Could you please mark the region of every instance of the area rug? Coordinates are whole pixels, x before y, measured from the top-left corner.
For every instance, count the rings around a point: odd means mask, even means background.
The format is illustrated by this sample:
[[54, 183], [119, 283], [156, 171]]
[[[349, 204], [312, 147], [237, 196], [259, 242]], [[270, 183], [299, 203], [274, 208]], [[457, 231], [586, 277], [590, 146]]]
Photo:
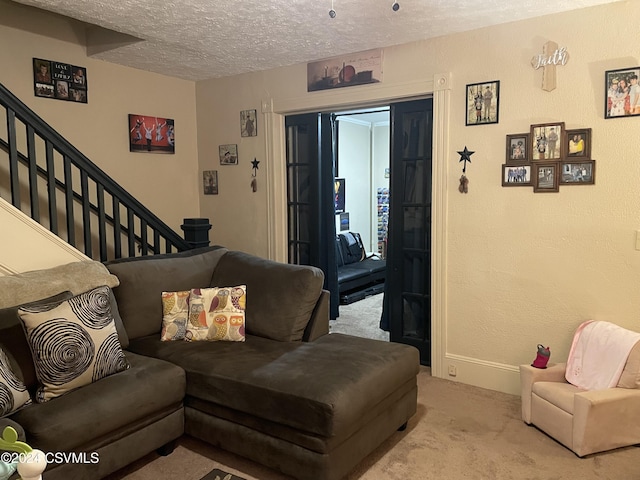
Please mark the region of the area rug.
[[228, 473], [218, 469], [214, 469], [200, 480], [246, 480], [241, 477]]

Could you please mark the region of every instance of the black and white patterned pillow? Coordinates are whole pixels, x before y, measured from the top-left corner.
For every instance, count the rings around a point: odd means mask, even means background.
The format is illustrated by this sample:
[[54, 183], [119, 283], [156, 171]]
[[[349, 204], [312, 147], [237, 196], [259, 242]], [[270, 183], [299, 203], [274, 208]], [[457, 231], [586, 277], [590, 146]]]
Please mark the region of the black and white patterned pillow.
[[29, 345], [32, 353], [37, 376], [40, 383], [35, 400], [42, 403], [75, 389], [129, 368], [119, 340], [110, 306], [109, 287], [103, 286], [76, 296], [57, 304], [30, 306], [23, 306], [17, 311], [25, 326]]
[[12, 413], [27, 405], [32, 403], [27, 389], [21, 380], [15, 374], [12, 370], [10, 360], [4, 351], [0, 348], [0, 418]]

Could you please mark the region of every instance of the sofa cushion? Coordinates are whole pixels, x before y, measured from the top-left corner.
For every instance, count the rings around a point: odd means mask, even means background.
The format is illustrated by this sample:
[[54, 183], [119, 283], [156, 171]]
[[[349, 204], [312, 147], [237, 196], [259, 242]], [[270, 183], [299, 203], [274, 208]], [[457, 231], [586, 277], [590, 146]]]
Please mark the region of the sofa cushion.
[[37, 376], [42, 386], [37, 389], [36, 401], [45, 402], [72, 390], [128, 368], [118, 337], [110, 307], [109, 296], [109, 287], [103, 286], [73, 297], [58, 304], [38, 305], [26, 305], [19, 308], [18, 313], [26, 328], [27, 338], [33, 357]]
[[[18, 314], [19, 305], [13, 307], [0, 309], [0, 346], [3, 347], [8, 356], [14, 371], [23, 382], [29, 391], [34, 395], [38, 386], [38, 382], [29, 345], [27, 341], [22, 322]], [[51, 297], [39, 301], [32, 304], [47, 303], [58, 303], [74, 296], [70, 291], [65, 291]]]
[[631, 389], [640, 388], [640, 342], [637, 342], [634, 346], [629, 354], [628, 358], [618, 383], [618, 387]]
[[161, 332], [162, 324], [162, 308], [161, 295], [163, 291], [181, 291], [202, 287], [209, 287], [213, 271], [221, 257], [225, 256], [227, 249], [219, 247], [207, 247], [178, 253], [121, 259], [106, 263], [107, 268], [120, 280], [120, 286], [113, 290], [123, 322], [130, 340], [136, 338]]
[[23, 382], [17, 377], [12, 368], [9, 359], [3, 350], [0, 348], [0, 417], [3, 417], [14, 412], [19, 409], [31, 403], [29, 394]]
[[208, 340], [213, 341], [245, 341], [245, 319], [246, 285], [231, 287], [220, 287], [196, 289], [192, 289], [189, 298], [189, 320], [185, 340], [190, 341]]
[[162, 292], [162, 308], [163, 312], [161, 336], [161, 341], [171, 341], [184, 340], [186, 332], [189, 313], [189, 302], [190, 290], [175, 292]]
[[308, 266], [286, 264], [261, 258], [241, 252], [229, 251], [220, 261], [214, 271], [210, 286], [233, 285], [247, 285], [246, 320], [246, 333], [280, 341], [300, 341], [322, 291], [324, 275], [321, 269]]
[[404, 387], [409, 382], [414, 382], [419, 369], [419, 355], [416, 348], [405, 345], [330, 333], [312, 342], [276, 342], [260, 337], [248, 335], [245, 343], [219, 342], [161, 342], [155, 335], [131, 341], [130, 348], [137, 353], [161, 358], [181, 366], [187, 372], [187, 396], [234, 409], [268, 421], [326, 437], [346, 435], [348, 430], [358, 425], [358, 421], [392, 392]]
[[541, 398], [561, 409], [569, 414], [573, 415], [574, 405], [574, 394], [586, 391], [571, 384], [564, 382], [535, 382], [532, 387], [532, 392]]
[[126, 359], [130, 365], [129, 369], [110, 376], [45, 403], [32, 405], [12, 415], [11, 419], [22, 425], [26, 432], [29, 444], [44, 451], [69, 451], [87, 444], [95, 445], [97, 440], [121, 429], [127, 429], [144, 419], [154, 417], [159, 412], [166, 411], [170, 406], [180, 405], [185, 393], [185, 375], [183, 370], [179, 367], [163, 361], [126, 352]]

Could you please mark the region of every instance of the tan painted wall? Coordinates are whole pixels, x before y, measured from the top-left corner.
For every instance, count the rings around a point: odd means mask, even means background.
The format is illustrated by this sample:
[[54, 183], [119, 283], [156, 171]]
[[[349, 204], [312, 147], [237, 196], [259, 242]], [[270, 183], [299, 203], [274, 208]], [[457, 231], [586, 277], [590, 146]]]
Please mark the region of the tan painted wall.
[[[195, 83], [87, 58], [85, 47], [85, 30], [79, 24], [68, 19], [7, 1], [0, 0], [0, 82], [4, 85], [101, 168], [180, 234], [183, 218], [199, 216], [198, 193], [203, 188], [197, 174], [198, 166], [195, 115]], [[86, 67], [88, 79], [88, 105], [34, 97], [32, 57], [64, 62]], [[176, 155], [129, 153], [127, 118], [129, 113], [174, 118], [176, 122]]]
[[[265, 188], [251, 194], [249, 161], [256, 157], [263, 160], [273, 139], [265, 135], [259, 120], [257, 138], [240, 139], [239, 111], [272, 101], [277, 113], [322, 110], [336, 105], [358, 104], [368, 88], [383, 95], [402, 94], [407, 84], [431, 80], [437, 73], [451, 73], [452, 85], [447, 158], [436, 158], [447, 167], [446, 302], [443, 323], [447, 336], [443, 363], [458, 365], [458, 380], [517, 392], [517, 364], [532, 362], [538, 342], [551, 347], [553, 361], [566, 358], [572, 333], [581, 321], [592, 318], [608, 320], [640, 331], [640, 252], [635, 250], [635, 232], [640, 226], [640, 198], [635, 181], [640, 173], [637, 153], [640, 118], [603, 120], [604, 70], [640, 65], [635, 28], [640, 22], [640, 9], [637, 2], [623, 2], [384, 49], [383, 84], [378, 88], [371, 86], [355, 87], [338, 92], [306, 92], [306, 65], [299, 65], [265, 72], [202, 82], [197, 84], [200, 169], [210, 168], [220, 143], [239, 143], [240, 166], [220, 168], [220, 196], [201, 198], [201, 215], [213, 218], [215, 235], [224, 244], [266, 255], [265, 208], [268, 198]], [[501, 166], [505, 160], [505, 135], [528, 131], [531, 124], [565, 121], [567, 128], [593, 128], [592, 157], [597, 160], [596, 186], [562, 187], [559, 193], [534, 194], [531, 188], [501, 188]], [[501, 80], [500, 124], [465, 127], [465, 84]], [[558, 89], [548, 93], [541, 89], [541, 71], [534, 71], [529, 62], [549, 39], [567, 47], [571, 57], [567, 65], [558, 68]], [[469, 194], [461, 195], [457, 190], [461, 169], [456, 151], [466, 147], [476, 152], [468, 168]], [[266, 166], [262, 162], [258, 181], [264, 183]]]

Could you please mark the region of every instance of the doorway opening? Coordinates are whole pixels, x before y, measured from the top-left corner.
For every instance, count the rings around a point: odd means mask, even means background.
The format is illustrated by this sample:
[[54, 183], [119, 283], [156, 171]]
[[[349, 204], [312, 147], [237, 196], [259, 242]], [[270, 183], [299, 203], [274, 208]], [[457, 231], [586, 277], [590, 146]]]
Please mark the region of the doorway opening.
[[[330, 322], [331, 332], [389, 341], [389, 332], [380, 328], [386, 270], [386, 250], [388, 231], [390, 187], [389, 182], [390, 109], [388, 105], [354, 110], [332, 112], [335, 124], [336, 143], [334, 167], [336, 197], [335, 206], [337, 259], [338, 263], [339, 315]], [[358, 242], [362, 251], [359, 259], [348, 255], [347, 244]]]

